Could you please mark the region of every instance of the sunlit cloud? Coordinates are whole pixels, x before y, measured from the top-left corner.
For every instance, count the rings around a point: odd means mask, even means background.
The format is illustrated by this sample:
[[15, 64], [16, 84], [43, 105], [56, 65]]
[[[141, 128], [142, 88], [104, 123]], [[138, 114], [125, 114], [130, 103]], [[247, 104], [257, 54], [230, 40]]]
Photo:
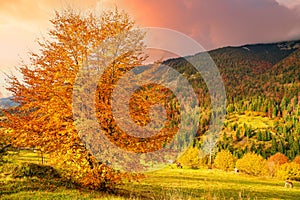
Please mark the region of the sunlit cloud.
[[279, 4], [287, 7], [292, 9], [296, 7], [300, 6], [300, 0], [276, 0]]
[[145, 26], [156, 26], [174, 29], [182, 32], [190, 36], [195, 39], [205, 47], [209, 49], [230, 45], [238, 45], [247, 43], [268, 42], [295, 39], [300, 37], [300, 31], [298, 30], [300, 18], [295, 10], [283, 6], [274, 0], [229, 0], [225, 1], [219, 0], [208, 1], [204, 0], [173, 0], [171, 4], [169, 0], [154, 0], [150, 1], [142, 0], [119, 0], [120, 4], [133, 14], [139, 23]]

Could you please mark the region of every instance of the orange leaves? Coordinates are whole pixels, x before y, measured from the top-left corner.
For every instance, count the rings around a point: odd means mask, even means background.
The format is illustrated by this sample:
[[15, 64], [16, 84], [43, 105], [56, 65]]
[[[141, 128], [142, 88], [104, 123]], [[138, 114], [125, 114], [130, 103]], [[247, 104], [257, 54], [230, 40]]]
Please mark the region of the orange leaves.
[[[134, 131], [134, 128], [127, 126], [128, 133], [118, 126], [113, 116], [112, 107], [112, 101], [111, 97], [114, 86], [111, 82], [116, 82], [116, 80], [108, 79], [101, 79], [97, 92], [96, 99], [96, 105], [97, 111], [96, 113], [102, 129], [106, 130], [106, 135], [112, 143], [128, 151], [137, 152], [150, 152], [161, 149], [167, 143], [172, 140], [173, 136], [177, 133], [178, 129], [179, 115], [178, 107], [171, 105], [173, 102], [175, 106], [177, 101], [170, 101], [172, 94], [168, 89], [158, 85], [146, 85], [135, 92], [132, 96], [129, 103], [130, 115], [133, 120], [138, 126], [143, 127], [152, 122], [153, 127], [148, 131], [153, 132], [154, 135], [150, 137], [136, 137], [129, 134]], [[160, 104], [165, 109], [167, 113], [163, 113], [163, 110], [160, 115], [150, 116], [152, 107]], [[162, 124], [159, 123], [165, 114], [167, 115], [166, 123]], [[118, 77], [118, 70], [116, 70], [114, 75]], [[108, 76], [105, 73], [103, 77]], [[99, 144], [95, 143], [93, 144], [96, 146]], [[108, 69], [106, 72], [109, 73]]]
[[[20, 146], [32, 146], [39, 147], [45, 152], [50, 154], [54, 163], [65, 171], [65, 176], [72, 178], [86, 186], [93, 188], [110, 187], [126, 178], [131, 178], [130, 175], [119, 173], [104, 165], [91, 156], [81, 140], [82, 133], [77, 132], [72, 110], [72, 103], [73, 88], [78, 71], [89, 59], [88, 55], [96, 49], [100, 44], [110, 40], [112, 36], [132, 31], [134, 23], [126, 14], [117, 11], [107, 12], [99, 18], [92, 14], [85, 16], [71, 10], [56, 13], [55, 19], [51, 20], [54, 28], [48, 33], [52, 37], [51, 41], [39, 42], [41, 52], [29, 54], [31, 63], [27, 66], [21, 66], [19, 69], [23, 76], [23, 81], [19, 81], [15, 76], [9, 78], [9, 89], [14, 95], [13, 99], [21, 105], [13, 111], [5, 113], [7, 120], [4, 124], [5, 128], [12, 130], [10, 134], [14, 139], [13, 144]], [[139, 32], [135, 32], [135, 37], [125, 34], [120, 39], [120, 46], [136, 46], [136, 48], [124, 52], [117, 57], [107, 70], [107, 74], [102, 77], [104, 81], [98, 85], [106, 89], [98, 94], [104, 98], [98, 106], [105, 111], [109, 111], [111, 100], [107, 95], [111, 95], [115, 83], [123, 74], [134, 66], [141, 64], [143, 47], [142, 37]], [[117, 136], [113, 139], [118, 139], [120, 147], [124, 147], [124, 141], [130, 147], [138, 148], [134, 144], [137, 140], [129, 140], [125, 133], [120, 132], [112, 122], [112, 116], [110, 112], [105, 112], [98, 115], [106, 129], [108, 135], [112, 134]], [[118, 48], [110, 48], [100, 55], [104, 58], [117, 52]], [[100, 69], [104, 66], [99, 61], [96, 66]], [[86, 127], [87, 131], [92, 127]]]
[[281, 165], [288, 162], [288, 158], [283, 154], [279, 152], [269, 158], [268, 161], [268, 162], [272, 162], [276, 165]]

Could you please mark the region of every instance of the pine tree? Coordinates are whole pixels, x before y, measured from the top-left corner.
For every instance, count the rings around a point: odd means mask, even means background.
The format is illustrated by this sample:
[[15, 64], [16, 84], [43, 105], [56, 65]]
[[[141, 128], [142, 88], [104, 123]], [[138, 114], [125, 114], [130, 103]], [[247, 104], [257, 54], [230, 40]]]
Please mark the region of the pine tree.
[[240, 139], [240, 129], [239, 126], [236, 132], [236, 140], [239, 141], [240, 141], [241, 137]]
[[274, 154], [276, 153], [278, 149], [277, 148], [277, 143], [275, 138], [272, 138], [272, 144], [271, 149], [271, 153]]
[[277, 117], [278, 113], [278, 111], [277, 106], [274, 106], [273, 109], [272, 116], [273, 118]]
[[284, 153], [284, 147], [282, 141], [279, 141], [278, 144], [277, 148], [278, 152], [285, 154]]
[[258, 131], [257, 135], [257, 139], [258, 141], [262, 141], [263, 139], [262, 132], [260, 131]]
[[296, 153], [294, 154], [298, 154], [296, 155], [300, 154], [299, 141], [297, 140], [295, 140], [292, 147], [294, 152]]
[[288, 140], [289, 147], [292, 147], [294, 143], [294, 136], [293, 138], [292, 134], [290, 134]]

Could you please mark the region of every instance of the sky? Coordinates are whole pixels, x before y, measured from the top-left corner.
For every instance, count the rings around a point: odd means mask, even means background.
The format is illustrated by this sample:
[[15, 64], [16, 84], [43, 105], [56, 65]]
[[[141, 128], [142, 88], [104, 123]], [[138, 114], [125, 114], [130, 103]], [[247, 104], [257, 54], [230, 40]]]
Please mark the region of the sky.
[[117, 7], [126, 11], [135, 19], [137, 24], [141, 27], [160, 27], [172, 29], [183, 33], [194, 39], [206, 49], [209, 50], [225, 46], [234, 46], [252, 43], [262, 43], [296, 39], [300, 39], [300, 0], [186, 0], [87, 0], [85, 1], [77, 0], [0, 0], [0, 96], [5, 96], [9, 95], [5, 89], [4, 73], [16, 73], [15, 68], [21, 64], [22, 60], [28, 63], [28, 51], [38, 51], [37, 39], [47, 37], [47, 31], [52, 27], [49, 21], [54, 15], [54, 11], [70, 7], [81, 10], [94, 9], [100, 12], [106, 9]]

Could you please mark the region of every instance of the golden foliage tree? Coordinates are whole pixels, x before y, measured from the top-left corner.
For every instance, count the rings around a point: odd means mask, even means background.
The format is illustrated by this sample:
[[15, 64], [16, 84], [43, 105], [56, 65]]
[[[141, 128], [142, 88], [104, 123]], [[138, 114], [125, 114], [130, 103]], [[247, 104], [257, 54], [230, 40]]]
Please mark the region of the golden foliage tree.
[[[144, 58], [142, 54], [144, 46], [142, 41], [143, 37], [142, 33], [133, 31], [134, 27], [134, 23], [127, 14], [118, 11], [118, 10], [106, 12], [99, 17], [93, 14], [83, 15], [73, 11], [67, 10], [60, 13], [56, 12], [56, 16], [51, 22], [54, 27], [49, 33], [51, 39], [39, 42], [40, 48], [40, 52], [30, 54], [31, 64], [19, 67], [24, 79], [20, 81], [14, 76], [9, 77], [9, 81], [10, 87], [7, 89], [13, 93], [13, 100], [20, 104], [14, 111], [8, 112], [4, 112], [8, 120], [2, 125], [11, 130], [11, 134], [14, 139], [11, 143], [16, 146], [33, 146], [40, 149], [45, 153], [49, 153], [51, 157], [51, 161], [60, 167], [64, 169], [65, 175], [74, 179], [84, 185], [93, 188], [108, 187], [120, 182], [125, 178], [133, 177], [126, 173], [121, 173], [116, 171], [97, 161], [89, 152], [83, 144], [74, 124], [72, 109], [72, 92], [78, 70], [82, 67], [87, 60], [89, 54], [104, 41], [119, 34], [132, 32], [133, 34], [127, 34], [125, 40], [129, 43], [135, 43], [135, 48], [117, 57], [116, 62], [110, 64], [104, 73], [104, 80], [98, 85], [105, 84], [106, 91], [99, 91], [100, 96], [110, 95], [115, 83], [122, 74], [134, 66], [140, 65]], [[112, 129], [111, 125], [107, 119], [112, 118], [109, 111], [98, 114], [100, 122], [107, 130], [108, 136]], [[102, 108], [106, 111], [106, 106], [109, 106], [108, 98], [104, 97], [104, 103], [97, 99], [100, 103], [97, 104], [97, 108]]]
[[279, 167], [284, 164], [288, 162], [288, 158], [283, 154], [279, 152], [275, 154], [268, 159], [267, 162], [269, 173], [272, 176], [274, 176]]
[[242, 158], [237, 161], [236, 166], [240, 171], [250, 175], [258, 176], [261, 175], [266, 175], [267, 173], [267, 167], [266, 160], [261, 156], [254, 153], [246, 153]]
[[299, 155], [295, 157], [293, 161], [295, 163], [299, 164], [300, 166], [300, 156]]
[[199, 149], [200, 148], [194, 147], [190, 147], [192, 148], [188, 148], [184, 153], [178, 160], [178, 162], [179, 162], [185, 166], [187, 166], [195, 169], [198, 168], [199, 168], [204, 165], [204, 159], [200, 157], [201, 153]]
[[217, 153], [216, 157], [214, 161], [216, 168], [226, 171], [232, 171], [234, 168], [235, 164], [235, 160], [236, 160], [234, 156], [233, 156], [229, 150], [223, 150], [218, 153]]
[[300, 165], [296, 163], [292, 162], [290, 163], [286, 163], [282, 165], [277, 169], [276, 174], [277, 177], [284, 180], [289, 179], [294, 179], [299, 180], [300, 176]]

